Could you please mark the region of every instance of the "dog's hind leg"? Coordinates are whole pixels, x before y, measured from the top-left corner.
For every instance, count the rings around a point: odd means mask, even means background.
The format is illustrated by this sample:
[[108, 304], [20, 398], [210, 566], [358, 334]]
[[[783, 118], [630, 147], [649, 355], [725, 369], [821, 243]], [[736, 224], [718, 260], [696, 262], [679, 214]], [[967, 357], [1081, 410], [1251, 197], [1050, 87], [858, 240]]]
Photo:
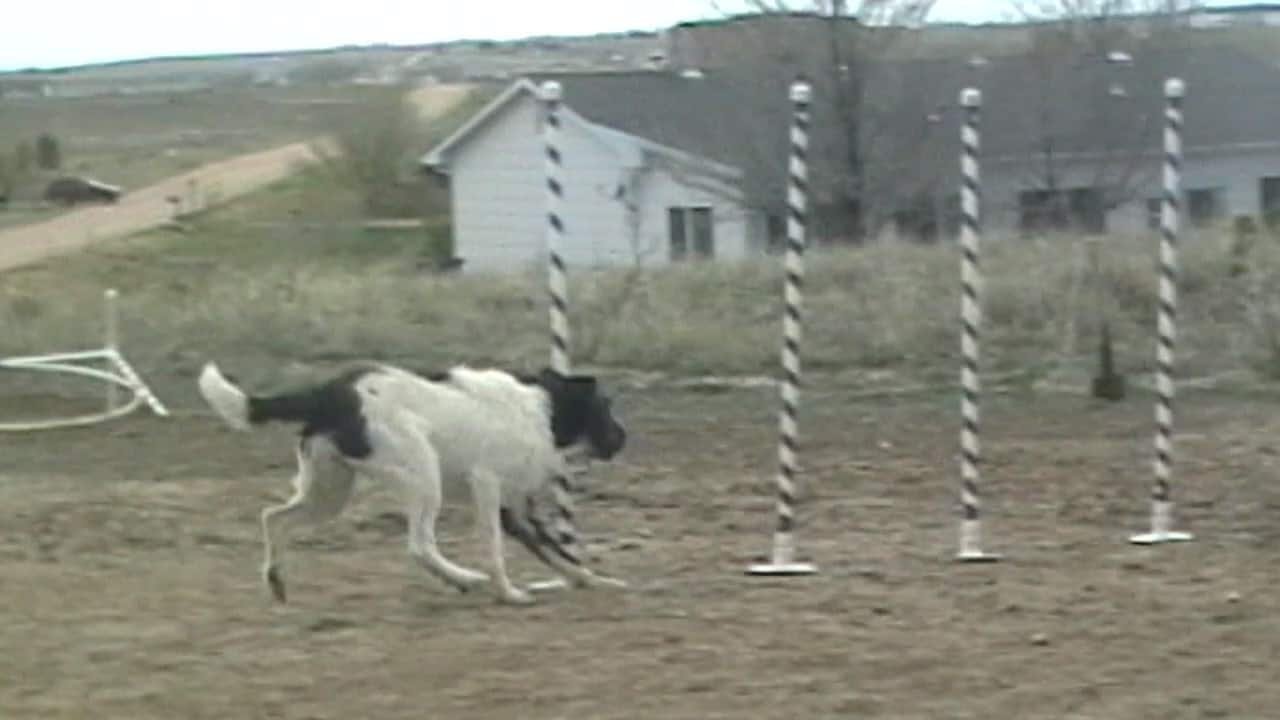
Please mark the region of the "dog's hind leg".
[[[506, 570], [504, 552], [503, 533], [516, 530], [515, 538], [524, 544], [533, 540], [512, 524], [513, 517], [508, 511], [505, 517], [502, 505], [502, 480], [486, 470], [473, 469], [469, 478], [476, 510], [477, 526], [481, 535], [489, 545], [490, 557], [490, 569], [494, 591], [499, 601], [514, 604], [528, 604], [534, 601], [532, 596], [512, 584]], [[535, 556], [541, 555], [535, 551]]]
[[438, 545], [435, 529], [443, 501], [442, 480], [438, 454], [427, 439], [427, 435], [416, 419], [406, 413], [395, 426], [371, 427], [370, 432], [377, 449], [373, 456], [358, 463], [360, 472], [376, 479], [386, 479], [399, 485], [404, 497], [404, 509], [408, 522], [408, 548], [411, 555], [424, 569], [445, 583], [463, 592], [490, 580], [488, 575], [453, 563], [443, 556]]
[[286, 526], [297, 520], [324, 521], [337, 516], [345, 506], [350, 497], [354, 482], [354, 473], [342, 460], [336, 448], [326, 438], [312, 438], [301, 441], [296, 450], [298, 470], [294, 480], [294, 494], [287, 502], [263, 509], [260, 518], [264, 547], [262, 571], [265, 584], [278, 602], [286, 602], [287, 594], [281, 566], [281, 553], [276, 545], [283, 546], [284, 540], [273, 541]]
[[553, 570], [569, 585], [580, 588], [599, 587], [624, 588], [627, 584], [620, 580], [599, 575], [584, 567], [578, 555], [568, 550], [557, 535], [537, 513], [537, 506], [531, 496], [520, 511], [503, 508], [504, 529], [541, 561]]

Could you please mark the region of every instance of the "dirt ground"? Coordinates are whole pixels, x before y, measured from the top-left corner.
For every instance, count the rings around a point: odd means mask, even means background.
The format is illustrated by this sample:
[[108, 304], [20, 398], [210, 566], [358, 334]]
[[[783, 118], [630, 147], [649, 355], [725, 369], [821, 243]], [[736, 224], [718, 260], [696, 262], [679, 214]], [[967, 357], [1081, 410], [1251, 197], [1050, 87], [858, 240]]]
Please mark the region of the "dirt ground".
[[[633, 441], [616, 464], [594, 466], [579, 508], [594, 567], [632, 582], [630, 591], [554, 592], [529, 609], [498, 606], [488, 596], [447, 590], [410, 564], [394, 499], [384, 488], [364, 488], [340, 520], [294, 534], [286, 564], [291, 604], [277, 607], [259, 584], [258, 511], [287, 494], [292, 461], [288, 428], [238, 435], [197, 413], [163, 421], [140, 415], [92, 429], [0, 436], [0, 718], [95, 718], [529, 718], [1019, 718], [1262, 718], [1275, 717], [1280, 565], [1274, 403], [1257, 397], [1187, 394], [1179, 405], [1176, 473], [1179, 525], [1198, 534], [1194, 543], [1150, 549], [1127, 544], [1127, 533], [1145, 528], [1152, 423], [1149, 397], [1109, 407], [1065, 395], [993, 398], [985, 404], [987, 546], [1008, 556], [993, 566], [954, 564], [957, 407], [952, 396], [868, 401], [837, 390], [809, 390], [802, 412], [804, 489], [798, 545], [822, 570], [810, 578], [745, 577], [743, 567], [768, 550], [776, 397], [761, 389], [708, 393], [628, 390], [621, 400]], [[447, 509], [442, 531], [446, 554], [474, 565], [480, 555], [468, 507]], [[522, 550], [508, 547], [513, 573], [523, 581], [549, 577]]]

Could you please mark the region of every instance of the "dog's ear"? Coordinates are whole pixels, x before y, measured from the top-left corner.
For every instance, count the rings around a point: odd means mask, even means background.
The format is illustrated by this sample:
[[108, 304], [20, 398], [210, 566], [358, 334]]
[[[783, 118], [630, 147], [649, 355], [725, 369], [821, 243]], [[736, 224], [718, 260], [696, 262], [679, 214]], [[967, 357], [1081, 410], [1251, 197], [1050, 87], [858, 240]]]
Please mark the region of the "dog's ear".
[[543, 368], [538, 375], [538, 383], [550, 391], [576, 400], [589, 398], [597, 392], [598, 382], [594, 375], [564, 375], [551, 368]]
[[537, 375], [537, 380], [540, 384], [549, 389], [562, 386], [566, 379], [564, 375], [549, 367], [544, 367]]
[[584, 397], [590, 397], [595, 395], [598, 389], [598, 382], [595, 376], [589, 375], [576, 375], [566, 378], [565, 382], [568, 386], [573, 388], [574, 394]]

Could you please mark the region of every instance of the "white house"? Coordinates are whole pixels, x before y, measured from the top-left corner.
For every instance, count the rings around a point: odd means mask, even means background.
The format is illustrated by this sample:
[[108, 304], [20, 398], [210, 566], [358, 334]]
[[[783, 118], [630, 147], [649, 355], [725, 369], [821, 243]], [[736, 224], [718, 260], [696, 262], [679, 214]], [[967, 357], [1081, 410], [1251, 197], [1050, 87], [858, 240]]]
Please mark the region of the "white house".
[[[754, 201], [743, 164], [720, 161], [741, 153], [723, 136], [725, 88], [693, 74], [642, 71], [611, 73], [566, 73], [518, 79], [420, 160], [425, 167], [449, 178], [456, 255], [464, 262], [463, 271], [514, 271], [544, 262], [546, 247], [546, 168], [538, 85], [551, 78], [563, 87], [560, 144], [564, 201], [561, 213], [565, 226], [564, 255], [571, 268], [643, 264], [648, 266], [706, 258], [731, 259], [764, 253], [768, 240], [767, 204]], [[785, 135], [773, 144], [785, 148]]]

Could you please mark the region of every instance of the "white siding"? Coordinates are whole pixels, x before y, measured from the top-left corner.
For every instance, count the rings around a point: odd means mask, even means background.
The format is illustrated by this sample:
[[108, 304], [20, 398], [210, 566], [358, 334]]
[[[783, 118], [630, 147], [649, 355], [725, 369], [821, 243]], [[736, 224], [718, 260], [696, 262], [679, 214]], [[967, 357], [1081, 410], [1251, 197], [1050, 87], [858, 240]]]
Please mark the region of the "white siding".
[[[534, 267], [544, 262], [546, 242], [546, 208], [543, 142], [539, 132], [538, 109], [533, 97], [524, 94], [461, 145], [450, 170], [456, 254], [465, 260], [464, 271], [511, 271]], [[614, 151], [568, 117], [562, 122], [561, 149], [564, 165], [565, 200], [563, 213], [566, 230], [564, 256], [570, 267], [592, 267], [617, 254], [617, 246], [625, 244], [622, 205], [610, 197], [621, 177], [622, 166]]]
[[[762, 214], [745, 210], [731, 198], [734, 192], [702, 180], [694, 181], [678, 177], [660, 164], [647, 163], [637, 170], [626, 166], [626, 159], [639, 160], [641, 153], [621, 135], [602, 137], [566, 115], [562, 123], [561, 145], [565, 199], [562, 215], [566, 229], [564, 254], [571, 271], [576, 268], [628, 265], [638, 260], [649, 266], [669, 263], [668, 208], [708, 206], [712, 208], [716, 259], [736, 259], [764, 252], [766, 225]], [[458, 147], [450, 168], [455, 254], [464, 260], [465, 272], [514, 271], [538, 267], [545, 259], [546, 217], [544, 153], [535, 99], [523, 94]], [[625, 205], [616, 192], [629, 185], [637, 201], [639, 222], [634, 237]]]
[[668, 222], [668, 209], [675, 207], [710, 207], [712, 215], [715, 258], [721, 260], [735, 260], [763, 253], [765, 243], [765, 224], [761, 213], [746, 209], [722, 189], [718, 190], [708, 181], [689, 182], [659, 166], [647, 173], [642, 192], [640, 243], [645, 265], [662, 265], [670, 262], [670, 244]]
[[[1247, 215], [1257, 216], [1261, 211], [1259, 181], [1264, 176], [1280, 176], [1280, 149], [1220, 152], [1189, 151], [1184, 159], [1182, 180], [1183, 190], [1220, 188], [1224, 216]], [[984, 224], [994, 232], [1016, 232], [1018, 224], [1018, 191], [1030, 188], [1030, 183], [1042, 175], [1025, 165], [1019, 167], [1005, 163], [984, 166]], [[1118, 233], [1141, 233], [1147, 230], [1146, 198], [1160, 197], [1162, 180], [1159, 159], [1152, 157], [1136, 177], [1144, 182], [1135, 186], [1137, 201], [1111, 211], [1107, 219], [1107, 231]], [[1057, 168], [1059, 187], [1091, 185], [1097, 173], [1096, 162], [1073, 163], [1060, 161]]]

